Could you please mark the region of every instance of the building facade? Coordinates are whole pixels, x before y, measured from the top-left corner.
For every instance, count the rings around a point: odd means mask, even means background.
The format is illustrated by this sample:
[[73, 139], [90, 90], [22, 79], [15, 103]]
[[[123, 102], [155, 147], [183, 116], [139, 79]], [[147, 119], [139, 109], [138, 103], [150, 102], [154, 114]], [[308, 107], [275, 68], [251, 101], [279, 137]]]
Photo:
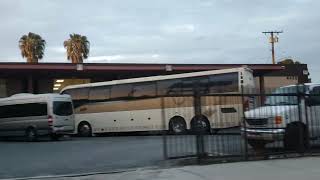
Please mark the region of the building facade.
[[36, 64], [22, 63], [0, 63], [0, 97], [5, 97], [20, 93], [47, 93], [58, 92], [67, 85], [106, 81], [121, 79], [150, 76], [172, 74], [210, 70], [214, 70], [241, 67], [246, 66], [252, 69], [256, 80], [256, 86], [261, 89], [278, 87], [293, 84], [310, 82], [308, 69], [306, 64], [292, 64], [288, 65], [270, 64], [121, 64], [99, 63], [86, 63], [82, 64], [60, 63], [40, 63]]

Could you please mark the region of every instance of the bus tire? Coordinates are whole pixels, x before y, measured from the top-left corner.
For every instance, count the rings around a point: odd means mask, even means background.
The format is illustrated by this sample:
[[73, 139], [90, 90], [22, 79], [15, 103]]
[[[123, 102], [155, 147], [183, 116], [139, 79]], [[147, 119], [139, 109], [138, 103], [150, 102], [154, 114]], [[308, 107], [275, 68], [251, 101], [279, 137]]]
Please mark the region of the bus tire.
[[284, 137], [284, 146], [286, 150], [291, 150], [299, 152], [304, 152], [309, 146], [309, 138], [308, 131], [306, 125], [300, 122], [295, 122], [291, 123], [286, 126]]
[[202, 133], [201, 134], [205, 133], [206, 134], [210, 134], [210, 128], [211, 130], [210, 123], [207, 117], [203, 115], [197, 115], [199, 116], [195, 116], [192, 118], [190, 123], [192, 132], [196, 134]]
[[184, 134], [186, 132], [186, 128], [187, 130], [185, 119], [180, 116], [176, 116], [172, 118], [171, 118], [169, 122], [169, 132], [173, 134]]
[[79, 122], [78, 129], [78, 136], [83, 137], [91, 137], [92, 135], [92, 128], [90, 124], [88, 122], [84, 121], [80, 123]]
[[37, 132], [35, 128], [34, 127], [30, 127], [26, 129], [25, 135], [26, 141], [31, 142], [33, 142], [37, 140]]

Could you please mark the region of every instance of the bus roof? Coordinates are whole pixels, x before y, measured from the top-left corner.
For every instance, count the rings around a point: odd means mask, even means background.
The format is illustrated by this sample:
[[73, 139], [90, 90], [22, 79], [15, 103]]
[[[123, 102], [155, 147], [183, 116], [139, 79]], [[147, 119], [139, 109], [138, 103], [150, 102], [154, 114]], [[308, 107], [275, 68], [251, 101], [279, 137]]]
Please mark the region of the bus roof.
[[102, 82], [91, 83], [75, 85], [72, 85], [64, 87], [61, 91], [61, 93], [66, 90], [71, 89], [81, 88], [90, 87], [104, 86], [120, 84], [125, 84], [141, 82], [146, 82], [164, 80], [182, 78], [193, 77], [209, 75], [216, 74], [230, 73], [235, 72], [244, 71], [248, 71], [252, 72], [252, 70], [247, 67], [241, 67], [237, 68], [234, 68], [218, 70], [203, 71], [197, 72], [186, 73], [169, 75], [162, 75], [146, 77], [134, 78], [129, 79], [117, 80]]

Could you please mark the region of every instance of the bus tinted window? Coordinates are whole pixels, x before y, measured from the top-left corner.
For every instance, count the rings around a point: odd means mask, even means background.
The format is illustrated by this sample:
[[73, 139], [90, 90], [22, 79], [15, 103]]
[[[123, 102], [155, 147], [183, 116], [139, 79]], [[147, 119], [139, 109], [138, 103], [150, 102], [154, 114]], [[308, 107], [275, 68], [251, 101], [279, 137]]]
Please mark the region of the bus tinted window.
[[90, 88], [89, 95], [89, 99], [92, 100], [102, 100], [109, 99], [110, 97], [110, 87], [100, 86], [102, 87], [94, 87]]
[[134, 97], [151, 96], [156, 96], [156, 88], [155, 83], [144, 83], [140, 84], [134, 85], [133, 90], [133, 95]]
[[53, 103], [53, 113], [60, 116], [65, 116], [72, 115], [73, 111], [72, 109], [72, 105], [71, 102], [60, 101], [56, 101], [54, 102]]
[[122, 84], [118, 85], [112, 86], [111, 91], [111, 98], [120, 98], [132, 96], [132, 85], [130, 84]]
[[157, 86], [158, 91], [157, 94], [159, 95], [176, 94], [180, 94], [182, 90], [182, 86], [181, 88], [182, 83], [181, 79], [174, 79], [170, 80], [166, 80], [160, 81], [158, 83], [158, 88]]
[[36, 116], [43, 116], [47, 115], [47, 104], [45, 103], [28, 103], [26, 104], [22, 104], [10, 105], [0, 106], [0, 118], [21, 117]]
[[190, 94], [190, 95], [194, 94], [194, 92], [198, 91], [202, 93], [203, 93], [207, 92], [208, 86], [208, 78], [204, 77], [196, 77], [194, 78], [186, 78], [182, 80], [182, 86], [181, 84], [182, 89], [182, 93], [185, 94]]
[[89, 91], [89, 89], [87, 88], [80, 88], [78, 89], [70, 89], [63, 92], [63, 94], [69, 94], [72, 98], [74, 100], [88, 99]]
[[209, 78], [209, 85], [208, 83], [210, 93], [216, 93], [231, 92], [235, 92], [239, 91], [239, 88], [238, 73], [227, 73], [225, 74], [220, 74], [210, 75]]

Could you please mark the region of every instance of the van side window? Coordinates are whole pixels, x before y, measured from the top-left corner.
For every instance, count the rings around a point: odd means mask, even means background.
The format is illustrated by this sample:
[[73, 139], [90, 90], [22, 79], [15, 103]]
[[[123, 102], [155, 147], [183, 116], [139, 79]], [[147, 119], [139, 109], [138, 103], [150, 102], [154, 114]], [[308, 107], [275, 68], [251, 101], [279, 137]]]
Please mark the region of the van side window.
[[45, 103], [28, 103], [26, 104], [20, 104], [10, 105], [0, 106], [0, 118], [23, 117], [34, 116], [46, 116], [47, 114], [47, 104]]

